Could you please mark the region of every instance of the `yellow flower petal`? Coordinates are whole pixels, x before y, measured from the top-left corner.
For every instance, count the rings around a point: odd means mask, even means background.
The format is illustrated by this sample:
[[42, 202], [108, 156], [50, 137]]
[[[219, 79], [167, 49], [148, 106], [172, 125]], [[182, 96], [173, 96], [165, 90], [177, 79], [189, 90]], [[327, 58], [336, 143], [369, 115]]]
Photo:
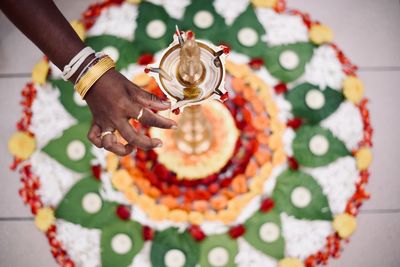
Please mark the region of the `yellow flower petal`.
[[132, 82], [137, 85], [141, 87], [143, 87], [149, 84], [152, 78], [152, 77], [145, 73], [140, 73], [133, 78]]
[[169, 211], [167, 207], [163, 205], [155, 205], [155, 206], [151, 208], [151, 209], [147, 211], [150, 218], [157, 221], [163, 220], [167, 218], [168, 214]]
[[[273, 118], [275, 119], [271, 119], [271, 129], [273, 133], [278, 133], [283, 135], [285, 129], [285, 125], [278, 120], [279, 119]], [[277, 110], [276, 113], [279, 113], [278, 109], [275, 110]], [[272, 105], [276, 106], [275, 103]], [[271, 108], [270, 105], [269, 108]]]
[[281, 147], [282, 147], [282, 144], [281, 135], [275, 133], [270, 136], [269, 145], [270, 149], [275, 150], [276, 150]]
[[309, 33], [310, 40], [314, 43], [319, 45], [320, 44], [332, 42], [333, 38], [333, 34], [332, 30], [328, 27], [324, 25], [319, 24], [315, 24], [313, 25], [312, 25], [310, 30]]
[[341, 238], [347, 238], [351, 236], [354, 232], [356, 229], [357, 225], [357, 221], [355, 217], [349, 214], [341, 214], [337, 216], [336, 216], [333, 223], [333, 227], [338, 233]]
[[253, 180], [249, 188], [250, 188], [251, 192], [254, 192], [259, 194], [262, 193], [264, 182], [264, 178], [260, 176], [256, 176]]
[[233, 76], [238, 78], [242, 78], [246, 76], [250, 73], [250, 70], [248, 66], [244, 64], [238, 64], [234, 63], [231, 61], [227, 60], [226, 63], [226, 70]]
[[267, 98], [266, 104], [268, 112], [269, 113], [271, 117], [277, 117], [277, 116], [279, 112], [279, 110], [275, 102], [270, 98], [268, 100]]
[[138, 204], [144, 211], [152, 209], [155, 205], [155, 200], [146, 195], [141, 195], [138, 200]]
[[366, 170], [370, 165], [372, 161], [372, 154], [371, 149], [364, 147], [366, 148], [361, 148], [361, 149], [357, 151], [355, 155], [358, 169], [361, 170]]
[[204, 215], [205, 219], [211, 221], [213, 221], [217, 219], [217, 215], [215, 211], [209, 210], [210, 211], [206, 211]]
[[277, 0], [252, 0], [252, 4], [256, 7], [272, 8], [276, 6], [277, 2]]
[[194, 211], [193, 211], [189, 213], [189, 222], [195, 225], [199, 225], [204, 221], [204, 217], [202, 213]]
[[263, 177], [269, 177], [272, 170], [272, 166], [271, 163], [267, 163], [261, 166], [260, 171], [259, 175]]
[[35, 218], [35, 224], [40, 231], [46, 232], [50, 227], [50, 226], [54, 224], [55, 220], [54, 212], [53, 209], [46, 207], [38, 210], [38, 211]]
[[255, 74], [250, 74], [244, 78], [247, 84], [249, 84], [250, 87], [256, 91], [264, 92], [269, 90], [269, 85], [267, 84]]
[[232, 222], [237, 218], [238, 214], [237, 212], [229, 210], [222, 210], [218, 212], [218, 219], [224, 223], [225, 224], [231, 223]]
[[361, 80], [356, 77], [352, 76], [348, 76], [345, 80], [343, 86], [343, 92], [345, 96], [347, 99], [355, 104], [358, 104], [362, 98], [364, 94], [364, 86]]
[[128, 189], [130, 190], [126, 190], [125, 193], [126, 198], [132, 203], [136, 203], [138, 201], [139, 197], [138, 192], [137, 194], [137, 189], [133, 186]]
[[126, 170], [122, 169], [117, 171], [116, 171], [111, 178], [112, 184], [115, 188], [121, 191], [123, 191], [128, 188], [132, 185], [132, 179], [128, 172]]
[[172, 210], [171, 212], [170, 210], [169, 216], [168, 216], [171, 221], [178, 222], [183, 222], [187, 221], [188, 217], [188, 213], [186, 211], [182, 210]]
[[113, 173], [113, 172], [117, 170], [119, 164], [119, 160], [118, 156], [113, 153], [109, 152], [111, 153], [107, 153], [106, 158], [106, 166], [107, 172]]
[[273, 166], [276, 166], [282, 163], [286, 160], [286, 155], [284, 151], [282, 150], [284, 149], [279, 149], [277, 150], [276, 150], [273, 156]]
[[237, 197], [233, 199], [228, 202], [228, 209], [236, 212], [239, 212], [241, 209], [242, 208], [240, 200], [242, 200], [238, 197]]
[[41, 85], [45, 83], [49, 70], [49, 63], [45, 60], [41, 60], [40, 62], [36, 63], [32, 71], [32, 80], [33, 82]]
[[86, 30], [84, 26], [80, 21], [76, 20], [75, 20], [70, 23], [72, 27], [75, 31], [82, 41], [84, 41], [86, 37]]
[[30, 135], [26, 132], [17, 132], [13, 134], [9, 140], [8, 145], [9, 152], [14, 156], [23, 160], [24, 160], [30, 157], [33, 152], [35, 151], [36, 145], [36, 140]]
[[278, 262], [278, 267], [304, 267], [304, 263], [298, 259], [292, 258], [285, 258]]

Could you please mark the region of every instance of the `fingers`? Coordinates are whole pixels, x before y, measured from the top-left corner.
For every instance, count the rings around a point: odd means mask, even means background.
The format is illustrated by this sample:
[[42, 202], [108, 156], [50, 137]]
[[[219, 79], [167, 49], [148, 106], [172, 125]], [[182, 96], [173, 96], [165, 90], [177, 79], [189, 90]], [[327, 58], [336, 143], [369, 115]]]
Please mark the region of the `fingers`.
[[170, 101], [163, 101], [156, 96], [140, 88], [135, 85], [130, 86], [130, 93], [134, 100], [138, 105], [132, 105], [132, 107], [129, 116], [133, 118], [137, 118], [141, 112], [142, 107], [144, 108], [142, 116], [138, 119], [142, 124], [146, 126], [150, 126], [167, 129], [174, 128], [177, 126], [176, 122], [170, 119], [165, 118], [160, 115], [153, 112], [152, 109], [157, 111], [169, 109], [171, 105]]
[[115, 125], [122, 136], [129, 144], [137, 146], [137, 147], [145, 150], [154, 149], [154, 148], [162, 146], [162, 144], [161, 140], [157, 139], [153, 139], [148, 137], [143, 134], [138, 133], [128, 122], [127, 120], [121, 120]]
[[124, 156], [129, 154], [132, 153], [132, 152], [134, 148], [131, 144], [124, 145], [118, 142], [117, 138], [115, 134], [107, 134], [106, 136], [105, 134], [101, 140], [102, 141], [102, 145], [105, 149], [114, 153], [120, 156]]
[[170, 108], [171, 104], [169, 101], [163, 101], [156, 96], [146, 91], [141, 89], [138, 87], [134, 86], [132, 91], [130, 92], [132, 93], [134, 98], [138, 103], [144, 107], [155, 110], [159, 111], [161, 110], [165, 110]]
[[102, 147], [101, 134], [101, 129], [97, 124], [93, 123], [89, 131], [87, 136], [90, 141], [97, 147], [100, 148]]
[[[134, 106], [132, 111], [131, 117], [135, 118], [139, 119], [138, 120], [142, 125], [155, 127], [167, 129], [172, 129], [170, 128], [176, 129], [177, 125], [175, 121], [164, 117], [146, 108], [138, 107], [139, 106]], [[142, 114], [142, 116], [139, 116], [141, 112], [142, 108], [143, 109]]]

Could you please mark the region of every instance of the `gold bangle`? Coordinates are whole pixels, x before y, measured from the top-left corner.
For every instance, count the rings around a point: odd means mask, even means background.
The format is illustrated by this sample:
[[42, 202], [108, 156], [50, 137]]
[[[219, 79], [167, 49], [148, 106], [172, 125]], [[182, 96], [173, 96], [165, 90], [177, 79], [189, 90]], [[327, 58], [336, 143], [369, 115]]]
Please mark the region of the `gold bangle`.
[[77, 84], [75, 85], [75, 89], [83, 99], [86, 94], [96, 81], [106, 73], [110, 69], [115, 67], [115, 63], [114, 62], [109, 56], [106, 56], [103, 58], [89, 69], [79, 80]]
[[103, 58], [89, 69], [81, 78], [78, 82], [75, 87], [76, 90], [81, 96], [83, 98], [96, 81], [106, 72], [110, 69], [116, 66], [115, 65], [115, 64], [110, 57], [107, 56]]

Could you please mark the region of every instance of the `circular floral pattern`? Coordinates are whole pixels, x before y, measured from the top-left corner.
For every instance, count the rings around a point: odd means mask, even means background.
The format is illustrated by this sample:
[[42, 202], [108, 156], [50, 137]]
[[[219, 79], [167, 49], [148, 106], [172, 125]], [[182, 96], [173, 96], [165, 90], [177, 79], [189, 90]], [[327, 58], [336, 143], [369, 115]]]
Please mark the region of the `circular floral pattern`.
[[357, 77], [356, 68], [332, 41], [333, 33], [328, 27], [312, 20], [307, 14], [287, 8], [283, 0], [240, 0], [233, 6], [228, 0], [186, 1], [131, 1], [110, 0], [89, 6], [80, 22], [76, 21], [71, 24], [86, 43], [97, 51], [104, 51], [113, 55], [118, 70], [129, 79], [158, 96], [165, 98], [155, 80], [143, 73], [144, 68], [158, 59], [162, 50], [171, 42], [175, 24], [179, 24], [180, 28], [193, 30], [198, 38], [205, 39], [231, 52], [226, 62], [226, 87], [230, 97], [223, 103], [204, 104], [203, 114], [211, 126], [214, 138], [207, 151], [197, 154], [186, 155], [176, 146], [173, 132], [144, 128], [131, 121], [138, 130], [164, 139], [165, 147], [156, 151], [138, 151], [133, 155], [121, 158], [92, 146], [86, 137], [91, 117], [85, 102], [76, 97], [71, 84], [63, 81], [57, 68], [45, 59], [37, 64], [32, 73], [32, 81], [22, 91], [23, 116], [17, 124], [18, 132], [9, 140], [9, 149], [14, 158], [11, 168], [20, 170], [22, 186], [19, 193], [35, 216], [35, 225], [46, 234], [56, 261], [62, 266], [221, 266], [314, 266], [327, 263], [330, 256], [339, 257], [343, 241], [356, 230], [356, 215], [364, 200], [370, 198], [365, 188], [369, 175], [368, 168], [371, 162], [372, 133], [363, 84]]

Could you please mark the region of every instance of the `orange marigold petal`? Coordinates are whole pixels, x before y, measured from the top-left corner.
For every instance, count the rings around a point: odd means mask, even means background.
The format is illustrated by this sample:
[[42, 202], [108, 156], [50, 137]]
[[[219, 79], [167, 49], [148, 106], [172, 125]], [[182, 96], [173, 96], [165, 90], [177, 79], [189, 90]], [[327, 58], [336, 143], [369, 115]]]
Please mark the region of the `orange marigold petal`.
[[219, 210], [225, 208], [227, 205], [227, 198], [224, 196], [217, 196], [211, 199], [211, 205], [214, 209]]

